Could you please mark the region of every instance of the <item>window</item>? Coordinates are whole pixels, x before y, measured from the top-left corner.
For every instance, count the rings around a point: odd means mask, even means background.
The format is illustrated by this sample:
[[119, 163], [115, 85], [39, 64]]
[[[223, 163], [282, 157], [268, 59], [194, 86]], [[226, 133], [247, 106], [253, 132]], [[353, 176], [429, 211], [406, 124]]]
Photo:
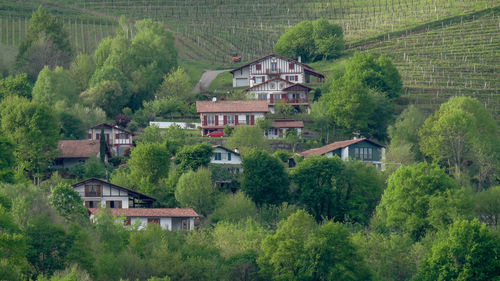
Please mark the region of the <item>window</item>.
[[262, 65], [260, 64], [256, 64], [255, 68], [257, 69], [255, 70], [261, 70], [262, 69]]
[[214, 157], [216, 161], [218, 161], [222, 160], [221, 153], [214, 153]]
[[364, 160], [372, 160], [372, 148], [368, 148], [364, 147], [366, 148], [355, 148], [355, 159]]
[[147, 223], [153, 223], [160, 224], [160, 218], [148, 218], [147, 221]]
[[289, 69], [292, 70], [295, 68], [295, 64], [293, 63], [289, 63]]
[[85, 197], [94, 197], [101, 196], [101, 187], [100, 185], [92, 184], [94, 185], [90, 184], [92, 185], [85, 185]]
[[296, 81], [295, 78], [295, 76], [286, 76], [289, 78], [286, 80], [291, 81]]
[[263, 82], [263, 78], [261, 77], [255, 77], [255, 80], [256, 84], [259, 84]]
[[213, 125], [211, 126], [215, 125], [215, 116], [213, 115], [208, 115], [207, 118], [207, 124], [209, 125]]
[[106, 201], [106, 207], [109, 208], [122, 208], [122, 202], [120, 201]]
[[231, 154], [232, 153], [228, 152], [227, 160], [230, 161], [231, 161]]
[[277, 71], [277, 63], [276, 62], [272, 62], [271, 65], [271, 70], [273, 71]]
[[97, 205], [99, 205], [99, 201], [85, 201], [85, 206], [88, 208], [96, 208], [100, 207]]
[[227, 124], [233, 124], [235, 123], [235, 119], [234, 117], [236, 116], [232, 115], [228, 115], [227, 118]]
[[92, 138], [92, 134], [90, 133], [88, 133], [88, 139], [91, 140]]
[[100, 138], [100, 134], [98, 133], [96, 133], [96, 140], [99, 140]]
[[258, 94], [258, 100], [267, 100], [267, 94]]

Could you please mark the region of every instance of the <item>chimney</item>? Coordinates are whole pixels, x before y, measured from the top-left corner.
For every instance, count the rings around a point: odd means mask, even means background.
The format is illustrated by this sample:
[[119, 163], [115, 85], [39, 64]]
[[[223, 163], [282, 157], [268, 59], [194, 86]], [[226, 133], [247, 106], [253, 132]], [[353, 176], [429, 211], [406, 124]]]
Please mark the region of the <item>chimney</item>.
[[212, 99], [212, 102], [216, 102], [217, 100], [216, 96], [215, 98], [214, 96]]
[[233, 150], [237, 153], [239, 153], [238, 149], [236, 148]]
[[298, 56], [298, 59], [297, 59], [300, 64], [301, 62], [301, 56]]

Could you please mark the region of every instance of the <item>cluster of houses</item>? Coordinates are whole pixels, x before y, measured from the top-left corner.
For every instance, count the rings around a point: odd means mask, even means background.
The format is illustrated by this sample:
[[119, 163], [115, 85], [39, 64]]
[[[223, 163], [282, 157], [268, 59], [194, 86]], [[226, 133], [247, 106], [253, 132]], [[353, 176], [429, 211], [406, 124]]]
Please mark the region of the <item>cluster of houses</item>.
[[[277, 101], [289, 104], [297, 111], [310, 111], [309, 98], [310, 88], [300, 83], [309, 83], [312, 76], [323, 80], [323, 75], [316, 72], [309, 66], [300, 62], [277, 55], [271, 54], [232, 70], [234, 87], [250, 86], [245, 91], [249, 100], [227, 101], [196, 101], [196, 109], [200, 117], [202, 135], [223, 130], [226, 126], [235, 127], [242, 125], [255, 126], [258, 120], [265, 118], [267, 114], [274, 114]], [[92, 221], [102, 207], [110, 208], [112, 215], [123, 218], [124, 225], [134, 225], [143, 229], [148, 223], [156, 223], [166, 230], [192, 230], [199, 216], [192, 208], [153, 208], [155, 198], [121, 186], [96, 178], [90, 178], [72, 185], [74, 189], [81, 196]], [[58, 155], [53, 168], [69, 168], [79, 163], [83, 163], [93, 156], [100, 157], [100, 143], [103, 138], [106, 144], [105, 159], [114, 156], [122, 156], [133, 147], [133, 133], [117, 126], [104, 123], [89, 128], [87, 140], [61, 140], [58, 145]], [[336, 142], [317, 148], [304, 151], [295, 155], [300, 157], [323, 156], [330, 157], [337, 156], [344, 160], [354, 159], [373, 164], [379, 169], [383, 169], [382, 161], [385, 157], [385, 147], [365, 138], [358, 138], [350, 140]], [[210, 163], [224, 166], [234, 173], [240, 173], [242, 169], [242, 159], [238, 152], [222, 146], [214, 146]], [[294, 129], [300, 134], [304, 125], [302, 121], [286, 119], [276, 119], [271, 122], [271, 128], [263, 134], [268, 138], [282, 137], [287, 130]], [[294, 156], [288, 160], [288, 167], [292, 169], [295, 165]]]

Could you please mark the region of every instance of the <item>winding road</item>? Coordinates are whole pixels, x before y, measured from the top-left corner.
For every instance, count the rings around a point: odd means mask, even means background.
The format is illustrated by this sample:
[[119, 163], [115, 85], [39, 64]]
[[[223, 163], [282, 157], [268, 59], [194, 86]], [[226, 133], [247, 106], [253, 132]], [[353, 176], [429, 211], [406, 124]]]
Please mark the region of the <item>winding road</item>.
[[196, 94], [209, 89], [208, 88], [212, 81], [216, 78], [218, 74], [229, 71], [232, 69], [227, 69], [225, 70], [205, 70], [200, 78], [200, 79], [191, 92]]

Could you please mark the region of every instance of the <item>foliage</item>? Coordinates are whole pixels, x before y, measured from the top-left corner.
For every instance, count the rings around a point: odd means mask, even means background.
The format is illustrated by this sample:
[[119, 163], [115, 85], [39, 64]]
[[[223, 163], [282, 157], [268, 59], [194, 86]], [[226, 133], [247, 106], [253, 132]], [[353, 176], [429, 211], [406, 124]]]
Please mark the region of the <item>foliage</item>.
[[316, 56], [322, 59], [330, 59], [338, 57], [341, 55], [344, 48], [343, 35], [342, 27], [339, 25], [330, 23], [329, 21], [323, 18], [321, 18], [312, 22], [313, 28], [312, 38], [316, 49]]
[[232, 133], [234, 129], [228, 125], [226, 125], [223, 130], [224, 136], [231, 136]]
[[100, 136], [99, 145], [99, 154], [101, 162], [103, 162], [104, 164], [106, 157], [106, 153], [107, 147], [104, 131], [104, 126], [101, 126]]
[[0, 80], [0, 100], [6, 97], [11, 96], [15, 96], [24, 97], [29, 99], [31, 98], [33, 86], [31, 84], [26, 73], [22, 73], [15, 76], [10, 75]]
[[95, 156], [91, 156], [83, 165], [83, 178], [89, 178], [93, 177], [97, 178], [101, 178], [105, 179], [107, 176], [107, 168], [105, 164], [99, 158]]
[[71, 109], [71, 113], [76, 117], [82, 122], [82, 127], [87, 129], [97, 124], [105, 123], [106, 119], [106, 114], [101, 108], [97, 107], [86, 107], [80, 104], [75, 104]]
[[247, 218], [238, 222], [220, 221], [214, 227], [213, 231], [214, 243], [221, 251], [221, 255], [225, 258], [230, 258], [250, 250], [257, 251], [259, 250], [261, 241], [264, 239], [267, 233], [260, 225], [251, 218]]
[[165, 139], [165, 138], [162, 134], [161, 130], [158, 126], [154, 125], [147, 126], [144, 130], [143, 134], [141, 134], [139, 139], [136, 141], [139, 143], [160, 143], [158, 144], [164, 143]]
[[186, 143], [186, 135], [184, 131], [180, 126], [176, 125], [171, 126], [165, 130], [164, 135], [166, 139], [166, 146], [168, 151], [173, 155], [175, 155], [179, 149], [183, 147]]
[[14, 179], [15, 157], [14, 153], [15, 147], [13, 143], [7, 138], [3, 136], [0, 136], [0, 182], [12, 183]]
[[91, 56], [83, 53], [79, 53], [75, 58], [73, 62], [71, 63], [69, 73], [72, 79], [77, 85], [80, 92], [88, 88], [90, 79], [96, 68], [95, 64]]
[[175, 192], [175, 199], [184, 207], [189, 207], [193, 208], [202, 215], [206, 216], [211, 213], [215, 206], [216, 192], [211, 182], [210, 170], [204, 168], [200, 168], [196, 171], [189, 171], [183, 174], [179, 179]]
[[40, 72], [33, 88], [33, 101], [53, 105], [57, 102], [64, 102], [70, 105], [75, 103], [78, 97], [79, 91], [78, 85], [77, 85], [68, 72], [61, 67], [56, 67], [54, 71], [51, 71], [46, 65]]
[[66, 184], [58, 184], [52, 188], [52, 194], [50, 198], [50, 202], [59, 213], [62, 216], [68, 219], [75, 218], [85, 218], [86, 214], [86, 210], [83, 204], [82, 200], [79, 195], [70, 185]]
[[261, 150], [253, 149], [243, 156], [243, 175], [241, 184], [241, 188], [257, 205], [268, 204], [279, 204], [288, 198], [289, 180], [288, 175], [284, 168], [283, 164], [276, 158], [272, 156], [267, 152]]
[[497, 236], [490, 232], [486, 226], [475, 219], [472, 221], [457, 221], [450, 227], [444, 238], [435, 240], [429, 253], [424, 260], [417, 274], [413, 280], [497, 280], [500, 269], [500, 262], [499, 258], [500, 248], [500, 240]]
[[69, 112], [67, 109], [57, 108], [56, 111], [59, 123], [61, 128], [60, 133], [60, 137], [63, 139], [81, 139], [85, 137], [89, 127], [84, 127], [83, 123], [73, 112]]
[[276, 150], [272, 155], [280, 160], [285, 163], [287, 163], [288, 159], [295, 154], [286, 150]]
[[211, 222], [216, 223], [221, 221], [225, 221], [235, 223], [243, 221], [248, 218], [252, 218], [256, 216], [258, 212], [257, 208], [254, 202], [242, 192], [240, 191], [234, 194], [227, 194], [222, 197], [217, 204], [215, 210], [211, 216]]
[[189, 75], [185, 72], [183, 68], [179, 67], [174, 71], [173, 69], [168, 75], [165, 76], [161, 85], [155, 95], [156, 98], [176, 98], [182, 100], [187, 100], [192, 89]]
[[474, 202], [475, 204], [475, 212], [480, 220], [487, 225], [497, 228], [500, 223], [500, 186], [496, 186], [488, 189], [475, 194]]
[[387, 187], [385, 190], [380, 203], [377, 207], [377, 215], [387, 227], [394, 230], [409, 234], [413, 239], [418, 240], [434, 229], [429, 220], [429, 215], [430, 203], [433, 198], [445, 195], [446, 190], [457, 189], [457, 185], [444, 171], [434, 164], [420, 163], [410, 166], [402, 166], [389, 177]]
[[275, 109], [275, 114], [276, 114], [281, 117], [286, 118], [290, 118], [291, 116], [294, 112], [294, 108], [291, 104], [283, 102], [280, 100], [276, 102], [274, 107]]
[[157, 184], [162, 178], [166, 178], [168, 175], [171, 155], [162, 144], [154, 143], [140, 143], [132, 151], [128, 162], [128, 166], [130, 171], [129, 176], [130, 183], [140, 191], [149, 194], [151, 193], [153, 187], [151, 185]]
[[[425, 120], [424, 114], [417, 108], [413, 105], [411, 105], [403, 111], [394, 124], [388, 127], [388, 134], [391, 141], [389, 150], [386, 156], [389, 162], [398, 162], [407, 165], [422, 159], [419, 144], [419, 139], [418, 132], [422, 126]], [[403, 150], [408, 152], [406, 158], [398, 152]]]
[[441, 105], [440, 109], [427, 119], [419, 133], [420, 137], [420, 146], [423, 153], [437, 162], [443, 161], [446, 166], [450, 169], [454, 166], [454, 174], [460, 180], [462, 172], [466, 166], [472, 166], [469, 170], [477, 180], [478, 189], [481, 189], [484, 184], [488, 185], [494, 176], [498, 171], [497, 165], [500, 153], [498, 146], [499, 140], [498, 133], [498, 125], [489, 112], [475, 99], [468, 97], [451, 97], [448, 102]]
[[54, 157], [58, 139], [59, 132], [59, 128], [54, 114], [49, 106], [28, 101], [24, 98], [12, 97], [3, 100], [0, 113], [1, 117], [1, 125], [3, 133], [16, 143], [16, 156], [18, 165], [23, 168], [37, 181]]
[[106, 113], [108, 117], [114, 116], [120, 112], [123, 107], [126, 103], [129, 97], [128, 93], [124, 91], [119, 82], [115, 81], [105, 80], [97, 83], [89, 89], [81, 93], [80, 97], [82, 98], [86, 105], [93, 107], [99, 107], [103, 109]]
[[178, 168], [182, 172], [186, 172], [190, 170], [194, 171], [201, 167], [207, 167], [210, 162], [211, 157], [213, 148], [205, 143], [188, 146], [182, 147], [176, 154], [175, 162]]
[[[55, 16], [48, 13], [40, 6], [33, 14], [29, 21], [28, 28], [26, 36], [20, 46], [16, 59], [19, 68], [25, 69], [29, 77], [34, 81], [39, 72], [43, 66], [47, 65], [52, 68], [59, 65], [67, 67], [71, 60], [72, 50], [67, 31], [64, 29], [63, 22]], [[45, 52], [41, 52], [40, 48], [43, 46]]]
[[249, 126], [239, 126], [235, 128], [235, 129], [231, 137], [228, 138], [226, 143], [227, 147], [233, 150], [237, 149], [243, 155], [249, 151], [253, 148], [262, 150], [267, 148], [267, 143], [263, 135], [263, 133], [260, 128]]

